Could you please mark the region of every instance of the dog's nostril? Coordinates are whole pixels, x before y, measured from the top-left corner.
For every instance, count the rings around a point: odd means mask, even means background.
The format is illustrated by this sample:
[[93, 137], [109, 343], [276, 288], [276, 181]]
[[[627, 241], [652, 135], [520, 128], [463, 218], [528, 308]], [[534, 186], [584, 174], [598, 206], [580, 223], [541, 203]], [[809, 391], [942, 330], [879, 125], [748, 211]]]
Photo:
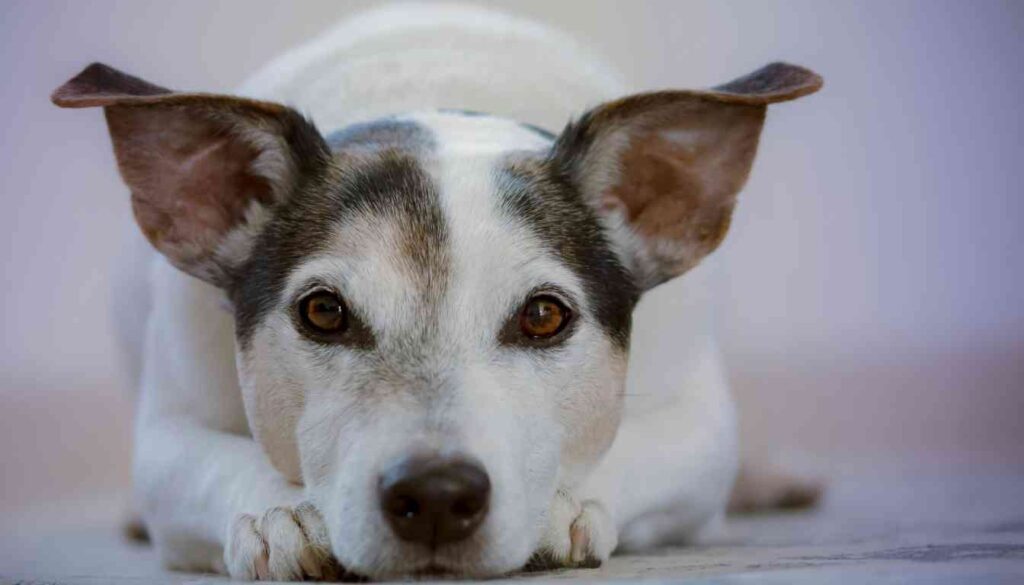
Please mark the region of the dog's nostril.
[[419, 506], [416, 500], [410, 497], [400, 496], [393, 499], [387, 504], [389, 508], [388, 513], [397, 517], [406, 518], [412, 518], [419, 513]]
[[489, 504], [490, 482], [486, 472], [477, 464], [463, 460], [418, 457], [404, 461], [387, 472], [380, 481], [380, 494], [382, 511], [397, 536], [403, 540], [435, 546], [463, 540], [473, 533], [485, 518]]

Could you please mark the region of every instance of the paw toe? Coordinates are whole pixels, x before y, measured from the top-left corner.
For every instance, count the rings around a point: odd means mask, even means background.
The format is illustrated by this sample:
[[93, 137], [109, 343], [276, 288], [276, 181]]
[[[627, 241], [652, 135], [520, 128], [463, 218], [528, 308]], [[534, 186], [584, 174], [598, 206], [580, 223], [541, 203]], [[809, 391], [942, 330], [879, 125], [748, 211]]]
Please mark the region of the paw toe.
[[595, 501], [586, 501], [582, 505], [560, 492], [551, 508], [548, 530], [539, 549], [535, 553], [525, 569], [532, 571], [560, 568], [598, 568], [610, 555], [617, 543], [617, 535], [612, 520], [601, 504]]
[[573, 541], [571, 562], [583, 566], [599, 566], [609, 558], [617, 543], [617, 534], [610, 516], [600, 503], [592, 499], [583, 503], [581, 513], [573, 522], [569, 532]]
[[280, 507], [270, 509], [258, 519], [251, 515], [241, 514], [232, 524], [224, 557], [224, 563], [229, 574], [235, 579], [287, 581], [302, 580], [334, 580], [343, 576], [344, 572], [332, 556], [328, 533], [320, 515], [312, 505], [303, 504], [294, 508]]
[[243, 580], [254, 580], [267, 578], [269, 574], [267, 548], [258, 530], [255, 516], [244, 514], [237, 517], [230, 528], [227, 548], [225, 552], [225, 567], [232, 578]]
[[[301, 579], [304, 575], [303, 556], [307, 556], [306, 551], [306, 540], [290, 509], [278, 507], [267, 511], [261, 519], [259, 528], [268, 548], [269, 579], [283, 581]], [[319, 574], [310, 576], [319, 577]]]

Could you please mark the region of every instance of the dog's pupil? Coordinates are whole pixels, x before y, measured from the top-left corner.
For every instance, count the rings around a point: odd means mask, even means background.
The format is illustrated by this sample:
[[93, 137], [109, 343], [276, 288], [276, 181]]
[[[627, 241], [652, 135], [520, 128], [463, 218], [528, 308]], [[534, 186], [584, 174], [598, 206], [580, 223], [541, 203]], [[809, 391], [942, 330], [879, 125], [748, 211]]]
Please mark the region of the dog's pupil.
[[391, 505], [394, 514], [407, 518], [413, 518], [419, 513], [419, 505], [414, 499], [406, 497], [401, 498], [397, 498]]

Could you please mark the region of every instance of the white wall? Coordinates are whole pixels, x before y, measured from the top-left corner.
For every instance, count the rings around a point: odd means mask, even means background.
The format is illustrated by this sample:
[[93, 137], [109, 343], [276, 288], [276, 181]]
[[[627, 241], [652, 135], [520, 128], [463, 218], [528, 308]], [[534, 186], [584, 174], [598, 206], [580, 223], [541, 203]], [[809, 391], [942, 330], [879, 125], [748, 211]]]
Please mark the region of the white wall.
[[[673, 2], [529, 2], [499, 2], [510, 11], [547, 20], [576, 33], [633, 75], [642, 87], [695, 87], [722, 82], [778, 58], [806, 65], [824, 74], [827, 87], [812, 98], [772, 109], [754, 171], [725, 245], [728, 286], [721, 319], [724, 340], [753, 441], [763, 446], [790, 445], [826, 454], [926, 450], [995, 450], [1024, 438], [1024, 302], [1024, 187], [1024, 66], [1024, 4], [1017, 2]], [[0, 238], [2, 326], [0, 360], [0, 485], [8, 498], [39, 496], [61, 487], [39, 488], [54, 473], [101, 485], [124, 478], [130, 400], [125, 399], [108, 323], [108, 269], [130, 224], [126, 193], [117, 176], [99, 112], [57, 110], [48, 103], [48, 93], [90, 61], [101, 60], [170, 87], [227, 91], [270, 56], [311, 36], [365, 2], [190, 1], [186, 2], [6, 2], [0, 3]]]

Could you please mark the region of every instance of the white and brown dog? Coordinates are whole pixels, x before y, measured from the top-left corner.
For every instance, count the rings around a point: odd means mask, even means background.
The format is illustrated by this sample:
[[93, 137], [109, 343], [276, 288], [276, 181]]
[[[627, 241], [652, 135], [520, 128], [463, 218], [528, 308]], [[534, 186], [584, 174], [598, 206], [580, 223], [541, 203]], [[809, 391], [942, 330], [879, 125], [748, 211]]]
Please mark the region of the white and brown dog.
[[[137, 501], [155, 544], [170, 568], [223, 571], [244, 579], [336, 578], [344, 571], [371, 578], [429, 575], [484, 577], [532, 566], [594, 566], [618, 547], [636, 548], [691, 538], [723, 513], [738, 465], [734, 409], [706, 317], [708, 296], [694, 283], [682, 301], [649, 309], [678, 346], [677, 361], [652, 374], [626, 375], [634, 308], [644, 292], [693, 268], [721, 242], [752, 163], [767, 105], [815, 92], [822, 80], [806, 69], [778, 63], [711, 90], [629, 94], [611, 69], [557, 31], [472, 7], [400, 6], [366, 13], [268, 66], [233, 97], [168, 90], [96, 63], [55, 91], [53, 101], [63, 107], [103, 107], [119, 165], [141, 230], [164, 259], [154, 260], [148, 280], [134, 273], [124, 287], [146, 285], [148, 318], [142, 346], [135, 471]], [[632, 394], [645, 397], [646, 408], [628, 404]]]

